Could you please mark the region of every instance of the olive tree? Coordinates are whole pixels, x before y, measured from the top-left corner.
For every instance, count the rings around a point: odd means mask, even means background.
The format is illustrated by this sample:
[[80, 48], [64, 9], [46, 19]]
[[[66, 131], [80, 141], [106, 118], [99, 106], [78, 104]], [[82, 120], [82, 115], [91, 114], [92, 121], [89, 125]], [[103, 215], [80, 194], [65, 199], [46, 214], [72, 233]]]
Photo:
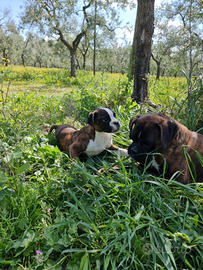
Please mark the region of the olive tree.
[[[164, 1], [161, 6], [157, 11], [157, 19], [159, 22], [157, 25], [158, 29], [162, 31], [162, 37], [167, 35], [167, 38], [164, 39], [165, 46], [170, 47], [176, 53], [177, 57], [177, 66], [181, 65], [185, 72], [195, 74], [198, 67], [202, 66], [203, 46], [203, 8], [202, 1], [198, 0], [173, 0], [169, 3]], [[161, 29], [163, 25], [163, 20], [165, 23], [168, 22], [173, 23], [173, 34], [169, 36], [169, 30]], [[172, 40], [176, 34], [175, 42]], [[168, 28], [171, 27], [168, 23]]]
[[80, 6], [77, 0], [72, 0], [68, 1], [64, 0], [25, 0], [24, 5], [25, 3], [24, 9], [21, 15], [22, 25], [28, 25], [31, 27], [37, 27], [42, 34], [49, 36], [55, 36], [66, 46], [70, 53], [71, 63], [71, 76], [75, 77], [76, 73], [75, 62], [75, 54], [81, 39], [86, 33], [90, 23], [87, 13], [87, 9], [91, 6], [91, 1], [86, 5]]
[[101, 29], [107, 29], [111, 33], [120, 25], [119, 16], [116, 11], [117, 6], [114, 6], [115, 2], [123, 8], [123, 5], [128, 3], [128, 1], [107, 1], [97, 1], [97, 19], [95, 22], [95, 17], [94, 6], [95, 0], [84, 1], [74, 0], [24, 0], [24, 8], [21, 14], [22, 27], [27, 26], [27, 25], [34, 29], [38, 28], [41, 33], [46, 36], [52, 37], [54, 36], [60, 40], [70, 52], [71, 64], [71, 76], [75, 77], [76, 73], [76, 66], [75, 62], [76, 56], [76, 52], [81, 41], [86, 35], [88, 31], [93, 32], [96, 24]]
[[11, 56], [13, 48], [16, 44], [19, 44], [19, 41], [20, 37], [15, 24], [12, 20], [8, 20], [6, 24], [5, 25], [0, 27], [0, 50], [2, 54], [2, 56], [5, 60], [6, 62], [6, 66], [8, 65], [9, 59]]

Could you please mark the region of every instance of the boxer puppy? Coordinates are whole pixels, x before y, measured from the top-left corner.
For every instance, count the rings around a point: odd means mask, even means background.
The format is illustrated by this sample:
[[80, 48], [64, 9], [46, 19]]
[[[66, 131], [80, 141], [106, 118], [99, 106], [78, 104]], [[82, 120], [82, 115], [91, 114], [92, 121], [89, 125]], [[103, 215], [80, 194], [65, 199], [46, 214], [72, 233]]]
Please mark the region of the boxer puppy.
[[129, 124], [130, 136], [133, 142], [128, 148], [129, 155], [135, 160], [142, 164], [147, 164], [151, 163], [158, 173], [163, 173], [164, 162], [167, 162], [167, 170], [164, 177], [169, 180], [176, 172], [180, 172], [176, 180], [183, 184], [187, 184], [191, 182], [192, 178], [186, 159], [184, 152], [184, 147], [193, 163], [193, 165], [187, 157], [191, 169], [196, 181], [199, 182], [203, 182], [203, 168], [199, 161], [197, 154], [194, 150], [196, 150], [203, 157], [203, 135], [190, 131], [183, 125], [171, 118], [160, 113], [155, 114], [138, 115], [131, 119]]
[[80, 153], [85, 153], [90, 156], [94, 156], [97, 155], [106, 149], [113, 150], [117, 152], [118, 154], [127, 156], [127, 150], [119, 148], [112, 143], [112, 133], [119, 131], [120, 125], [118, 121], [115, 116], [115, 113], [111, 109], [107, 108], [98, 108], [98, 109], [90, 113], [88, 117], [87, 125], [82, 128], [83, 129], [78, 130], [74, 127], [70, 125], [66, 124], [58, 125], [53, 125], [49, 132], [50, 134], [54, 128], [55, 130], [55, 135], [63, 151], [69, 151], [70, 158], [75, 159], [73, 158], [79, 157]]

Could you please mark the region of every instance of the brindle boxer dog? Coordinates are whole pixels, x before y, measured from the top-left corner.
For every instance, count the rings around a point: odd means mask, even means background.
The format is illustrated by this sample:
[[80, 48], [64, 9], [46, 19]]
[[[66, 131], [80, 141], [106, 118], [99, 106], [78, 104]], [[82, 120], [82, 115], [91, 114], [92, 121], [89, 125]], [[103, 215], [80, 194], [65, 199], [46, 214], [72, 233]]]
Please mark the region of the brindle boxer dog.
[[167, 171], [165, 175], [166, 179], [170, 179], [176, 172], [180, 172], [180, 173], [176, 180], [184, 184], [191, 183], [192, 179], [187, 163], [184, 152], [184, 146], [195, 167], [189, 162], [193, 175], [197, 182], [203, 182], [203, 168], [199, 161], [197, 154], [194, 150], [196, 150], [203, 157], [203, 135], [189, 130], [183, 125], [171, 118], [160, 113], [156, 114], [138, 115], [131, 119], [129, 125], [130, 133], [130, 137], [134, 142], [129, 146], [128, 151], [129, 155], [135, 160], [142, 164], [147, 164], [151, 163], [158, 173], [162, 173], [165, 160], [167, 164]]
[[97, 155], [106, 149], [116, 151], [118, 154], [126, 156], [128, 155], [127, 150], [119, 148], [112, 143], [112, 133], [118, 132], [120, 128], [120, 124], [116, 118], [114, 113], [111, 109], [107, 108], [98, 108], [98, 109], [90, 113], [88, 117], [87, 125], [82, 128], [83, 129], [78, 130], [74, 127], [70, 125], [66, 124], [58, 125], [53, 125], [50, 130], [49, 133], [55, 128], [55, 135], [63, 151], [69, 151], [70, 158], [75, 159], [73, 158], [79, 157], [82, 152], [90, 156], [94, 156]]

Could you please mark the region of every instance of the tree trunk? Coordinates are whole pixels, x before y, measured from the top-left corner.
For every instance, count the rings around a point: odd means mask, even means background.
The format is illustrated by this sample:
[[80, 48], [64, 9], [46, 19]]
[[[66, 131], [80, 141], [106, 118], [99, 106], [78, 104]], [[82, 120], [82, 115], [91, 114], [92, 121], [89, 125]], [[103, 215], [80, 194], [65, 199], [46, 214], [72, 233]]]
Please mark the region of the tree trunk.
[[75, 50], [70, 50], [71, 64], [71, 77], [76, 77], [76, 71], [75, 56]]
[[93, 57], [93, 74], [95, 77], [96, 67], [96, 30], [97, 14], [97, 1], [95, 1], [95, 10], [94, 25], [94, 42]]
[[80, 64], [78, 59], [76, 58], [77, 65], [76, 66], [76, 70], [79, 69], [80, 70], [81, 69]]
[[6, 50], [4, 48], [3, 51], [3, 58], [7, 58]]
[[25, 67], [24, 52], [23, 54], [22, 52], [21, 57], [23, 66]]
[[155, 62], [157, 65], [157, 71], [156, 80], [159, 80], [160, 76], [160, 69], [162, 58], [159, 60], [154, 57], [153, 53], [151, 53], [152, 58]]
[[6, 50], [4, 48], [3, 53], [3, 58], [5, 58], [5, 65], [7, 68], [8, 64], [7, 58], [8, 60]]
[[84, 53], [83, 58], [83, 70], [85, 70], [86, 66], [86, 55]]
[[[132, 49], [130, 56], [130, 71], [129, 78], [131, 81], [134, 77], [135, 65], [135, 39], [136, 41], [135, 36], [135, 29], [134, 31], [134, 35]], [[136, 21], [135, 24], [136, 26]]]
[[76, 70], [75, 57], [76, 51], [81, 40], [84, 35], [86, 34], [86, 30], [84, 30], [79, 34], [76, 37], [72, 43], [72, 47], [65, 39], [63, 34], [61, 30], [62, 29], [60, 29], [56, 27], [55, 29], [57, 30], [60, 37], [61, 42], [67, 47], [70, 52], [71, 62], [71, 77], [76, 77]]
[[148, 78], [150, 61], [151, 53], [152, 38], [154, 30], [154, 4], [155, 0], [138, 0], [137, 13], [133, 44], [134, 48], [135, 55], [134, 60], [134, 86], [132, 96], [131, 94], [132, 101], [136, 101], [139, 103], [143, 103], [148, 97]]
[[157, 71], [156, 80], [159, 80], [160, 76], [160, 66], [161, 62], [159, 60], [157, 63]]

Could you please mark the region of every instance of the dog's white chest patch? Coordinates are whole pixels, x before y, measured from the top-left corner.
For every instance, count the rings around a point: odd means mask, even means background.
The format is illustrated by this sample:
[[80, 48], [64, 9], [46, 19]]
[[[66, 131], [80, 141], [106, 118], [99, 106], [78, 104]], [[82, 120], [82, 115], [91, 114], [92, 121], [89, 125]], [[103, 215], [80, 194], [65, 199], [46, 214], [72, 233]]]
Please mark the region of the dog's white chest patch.
[[92, 140], [90, 140], [90, 141], [85, 152], [87, 155], [92, 156], [97, 155], [106, 149], [108, 149], [112, 144], [112, 135], [111, 133], [97, 132], [96, 132], [94, 141]]

